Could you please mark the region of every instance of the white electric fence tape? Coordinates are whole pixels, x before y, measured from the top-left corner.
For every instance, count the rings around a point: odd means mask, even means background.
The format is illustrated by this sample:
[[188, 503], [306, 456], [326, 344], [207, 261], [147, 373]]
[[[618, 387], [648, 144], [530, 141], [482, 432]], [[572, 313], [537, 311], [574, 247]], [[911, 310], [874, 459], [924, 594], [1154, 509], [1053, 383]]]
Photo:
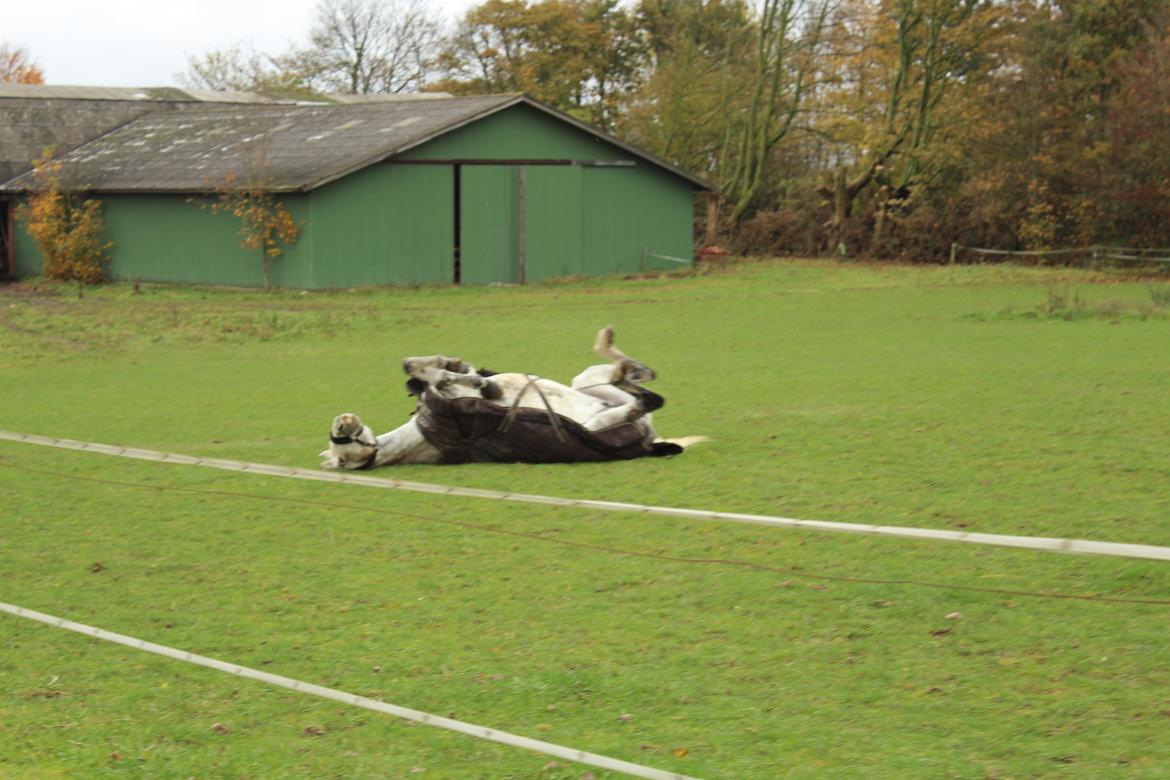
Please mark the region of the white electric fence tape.
[[0, 611], [148, 652], [299, 692], [395, 716], [404, 719], [576, 762], [651, 780], [696, 780], [691, 777], [525, 737], [482, 726], [464, 722], [269, 673], [93, 627], [43, 613], [0, 602]]
[[272, 476], [351, 484], [426, 493], [530, 503], [595, 510], [618, 511], [681, 517], [690, 519], [755, 524], [776, 527], [1010, 547], [1045, 551], [1170, 561], [1170, 547], [1085, 540], [978, 533], [896, 526], [858, 524], [717, 511], [688, 509], [596, 500], [572, 499], [413, 482], [367, 476], [353, 472], [333, 472], [164, 453], [155, 451], [60, 439], [0, 430], [0, 438], [18, 442], [153, 461], [206, 467]]

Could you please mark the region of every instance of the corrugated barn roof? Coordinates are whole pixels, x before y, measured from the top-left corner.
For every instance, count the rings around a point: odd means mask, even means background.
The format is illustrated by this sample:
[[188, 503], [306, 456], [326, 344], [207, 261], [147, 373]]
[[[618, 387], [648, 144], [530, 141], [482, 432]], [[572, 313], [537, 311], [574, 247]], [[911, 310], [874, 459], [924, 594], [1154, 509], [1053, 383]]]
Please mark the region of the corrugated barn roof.
[[175, 88], [139, 88], [9, 84], [0, 82], [0, 184], [31, 169], [33, 160], [41, 156], [46, 147], [51, 147], [54, 154], [59, 156], [136, 118], [155, 112], [171, 110], [201, 103], [270, 103], [275, 102], [254, 93], [186, 90]]
[[[180, 112], [161, 112], [144, 115], [60, 157], [68, 188], [110, 192], [196, 192], [215, 188], [230, 180], [263, 179], [265, 188], [275, 191], [300, 191], [314, 188], [516, 101], [515, 96], [487, 97], [321, 106], [253, 106], [227, 107], [196, 106]], [[0, 189], [20, 192], [32, 183], [28, 175], [7, 182]]]
[[[106, 99], [0, 100], [0, 147], [0, 161], [38, 157], [48, 130], [60, 137], [56, 158], [63, 163], [62, 184], [69, 189], [103, 192], [200, 192], [222, 187], [233, 181], [242, 185], [257, 184], [275, 192], [309, 191], [507, 107], [521, 103], [556, 117], [708, 190], [711, 185], [670, 164], [556, 110], [521, 95], [495, 96], [393, 99], [347, 104], [259, 104], [231, 105], [193, 102], [125, 101]], [[34, 184], [27, 164], [8, 175], [0, 169], [0, 192], [23, 192]], [[20, 154], [13, 158], [4, 147], [10, 141]], [[35, 141], [37, 145], [30, 157], [28, 146]], [[36, 111], [55, 112], [41, 117]]]
[[147, 113], [159, 110], [159, 105], [135, 101], [106, 100], [98, 101], [24, 98], [0, 100], [0, 183], [33, 168], [32, 161], [40, 157], [46, 147], [52, 147], [54, 155], [66, 152], [102, 134]]

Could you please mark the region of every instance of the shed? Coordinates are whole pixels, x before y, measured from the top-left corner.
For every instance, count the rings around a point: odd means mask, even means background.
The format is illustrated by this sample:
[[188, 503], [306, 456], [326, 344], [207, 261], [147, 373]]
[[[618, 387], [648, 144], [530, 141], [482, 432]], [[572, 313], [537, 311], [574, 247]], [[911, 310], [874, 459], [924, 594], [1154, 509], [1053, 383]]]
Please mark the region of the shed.
[[[145, 113], [60, 156], [68, 188], [93, 193], [103, 201], [108, 239], [114, 243], [109, 271], [112, 279], [258, 286], [263, 278], [259, 258], [241, 247], [235, 219], [199, 208], [198, 200], [230, 179], [262, 178], [302, 226], [301, 238], [272, 265], [273, 283], [281, 287], [315, 289], [388, 284], [455, 283], [521, 283], [552, 277], [632, 272], [689, 263], [693, 255], [693, 195], [712, 188], [705, 181], [581, 121], [522, 95], [403, 99], [367, 103], [316, 105], [202, 105]], [[22, 229], [16, 232], [14, 270], [19, 274], [38, 274], [42, 259]], [[21, 197], [32, 183], [27, 173], [0, 184], [0, 196]]]

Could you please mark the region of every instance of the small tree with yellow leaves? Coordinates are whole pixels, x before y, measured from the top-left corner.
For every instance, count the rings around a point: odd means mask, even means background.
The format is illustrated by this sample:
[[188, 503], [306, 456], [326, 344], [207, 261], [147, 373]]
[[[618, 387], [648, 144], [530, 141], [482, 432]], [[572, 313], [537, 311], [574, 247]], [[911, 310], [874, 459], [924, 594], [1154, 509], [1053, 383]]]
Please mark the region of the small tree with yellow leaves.
[[261, 252], [263, 266], [264, 290], [271, 290], [270, 261], [283, 255], [284, 248], [295, 244], [300, 234], [300, 226], [273, 192], [271, 177], [266, 174], [266, 156], [264, 148], [259, 148], [249, 162], [243, 178], [231, 172], [214, 189], [214, 200], [200, 204], [214, 213], [229, 213], [242, 223], [238, 233], [243, 247]]
[[28, 200], [17, 209], [16, 216], [21, 220], [44, 258], [44, 275], [53, 279], [78, 282], [79, 296], [82, 284], [95, 284], [104, 280], [104, 264], [108, 262], [108, 252], [113, 244], [102, 240], [105, 229], [101, 202], [94, 199], [82, 199], [74, 193], [62, 190], [61, 182], [63, 166], [61, 162], [51, 159], [51, 149], [46, 149], [41, 158], [34, 161], [34, 185], [30, 190]]

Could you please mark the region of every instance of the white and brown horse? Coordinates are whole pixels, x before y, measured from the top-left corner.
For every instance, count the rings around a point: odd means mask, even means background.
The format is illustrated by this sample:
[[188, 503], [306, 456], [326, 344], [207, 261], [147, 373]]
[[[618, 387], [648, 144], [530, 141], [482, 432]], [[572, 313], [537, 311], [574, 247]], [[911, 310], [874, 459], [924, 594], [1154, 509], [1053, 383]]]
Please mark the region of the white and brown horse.
[[330, 447], [322, 453], [324, 469], [362, 469], [395, 464], [431, 464], [476, 461], [565, 462], [612, 460], [676, 454], [702, 437], [665, 441], [656, 438], [650, 413], [664, 404], [663, 398], [642, 386], [656, 377], [654, 371], [614, 347], [612, 327], [600, 330], [593, 350], [610, 362], [586, 368], [567, 385], [526, 374], [480, 371], [460, 359], [439, 355], [406, 358], [403, 363], [408, 389], [420, 398], [418, 408], [412, 418], [396, 429], [375, 437], [356, 414], [337, 415], [330, 432]]

